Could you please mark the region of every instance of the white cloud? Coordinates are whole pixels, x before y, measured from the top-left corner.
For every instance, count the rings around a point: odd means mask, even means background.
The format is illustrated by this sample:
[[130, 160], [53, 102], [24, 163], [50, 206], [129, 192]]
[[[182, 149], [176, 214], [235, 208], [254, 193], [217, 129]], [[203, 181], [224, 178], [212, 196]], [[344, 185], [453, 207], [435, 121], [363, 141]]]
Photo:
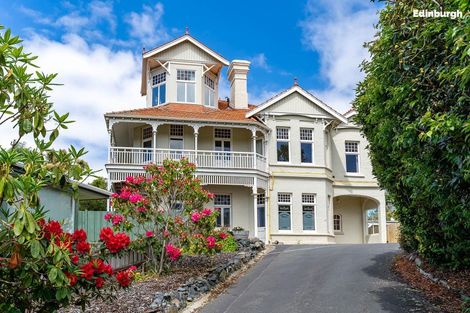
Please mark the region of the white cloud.
[[253, 57], [250, 59], [251, 63], [252, 66], [260, 68], [265, 70], [269, 72], [271, 72], [271, 68], [268, 64], [267, 62], [267, 58], [264, 53], [260, 53], [258, 54], [257, 54]]
[[[50, 94], [55, 109], [60, 113], [70, 112], [70, 118], [76, 121], [66, 130], [62, 131], [54, 148], [66, 147], [72, 144], [78, 147], [85, 147], [89, 152], [85, 159], [95, 169], [103, 169], [105, 161], [109, 139], [103, 115], [106, 112], [145, 107], [145, 101], [140, 95], [140, 61], [134, 54], [127, 50], [115, 51], [102, 45], [90, 45], [81, 37], [75, 34], [68, 34], [60, 41], [56, 41], [37, 35], [24, 41], [25, 51], [30, 51], [39, 56], [37, 64], [44, 73], [60, 73], [55, 82], [64, 84], [61, 86], [57, 86]], [[4, 126], [0, 128], [0, 145], [7, 145], [15, 138], [13, 131]], [[99, 175], [105, 175], [104, 171]], [[27, 141], [31, 145], [31, 140]]]
[[307, 47], [318, 52], [320, 56], [321, 68], [321, 73], [327, 80], [329, 84], [327, 89], [313, 91], [314, 93], [341, 112], [345, 111], [350, 107], [350, 103], [354, 98], [354, 92], [356, 85], [364, 76], [360, 71], [359, 66], [361, 62], [369, 57], [367, 49], [363, 47], [364, 42], [372, 40], [375, 32], [373, 25], [378, 19], [376, 12], [378, 8], [372, 3], [361, 0], [344, 1], [310, 0], [307, 5], [307, 18], [300, 24], [303, 30], [303, 41]]
[[142, 13], [131, 12], [125, 21], [131, 26], [130, 35], [140, 41], [147, 48], [152, 48], [156, 45], [166, 41], [169, 39], [169, 35], [165, 27], [162, 22], [162, 17], [164, 13], [164, 8], [161, 3], [157, 3], [153, 8], [144, 4]]

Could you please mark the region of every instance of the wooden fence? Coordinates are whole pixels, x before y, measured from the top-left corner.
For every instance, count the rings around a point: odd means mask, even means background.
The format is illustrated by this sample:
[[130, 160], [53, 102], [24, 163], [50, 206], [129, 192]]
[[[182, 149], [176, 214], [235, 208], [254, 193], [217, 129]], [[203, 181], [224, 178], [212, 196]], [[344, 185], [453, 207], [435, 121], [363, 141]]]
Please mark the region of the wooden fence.
[[386, 225], [387, 235], [387, 242], [390, 243], [398, 243], [399, 241], [399, 228], [400, 224], [398, 222], [394, 222], [388, 221]]
[[[83, 229], [87, 232], [88, 242], [96, 242], [99, 240], [99, 236], [100, 230], [104, 227], [109, 227], [111, 224], [104, 220], [104, 215], [109, 212], [103, 211], [80, 211], [78, 212], [76, 228], [79, 229]], [[132, 265], [138, 264], [144, 261], [145, 259], [143, 255], [134, 251], [130, 251], [120, 257], [113, 257], [108, 261], [111, 266], [115, 269], [119, 269], [128, 267]]]

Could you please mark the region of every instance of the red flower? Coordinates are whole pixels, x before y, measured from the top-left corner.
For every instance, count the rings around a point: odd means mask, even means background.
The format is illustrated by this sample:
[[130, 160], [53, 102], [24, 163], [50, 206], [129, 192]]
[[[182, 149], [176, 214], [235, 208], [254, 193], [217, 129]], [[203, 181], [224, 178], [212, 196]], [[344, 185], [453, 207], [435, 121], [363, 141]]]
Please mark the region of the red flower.
[[153, 237], [154, 236], [154, 232], [152, 231], [146, 231], [145, 235], [147, 236], [145, 237]]
[[112, 217], [112, 223], [113, 225], [117, 225], [121, 223], [123, 220], [124, 222], [124, 217], [121, 215], [117, 214]]
[[137, 267], [133, 266], [128, 269], [124, 271], [119, 272], [116, 274], [116, 278], [120, 286], [125, 287], [129, 286], [132, 281], [133, 277], [134, 277], [133, 272], [136, 268]]
[[61, 225], [59, 222], [52, 220], [50, 221], [44, 225], [43, 229], [45, 234], [44, 236], [49, 240], [50, 240], [52, 236], [59, 237], [63, 232]]
[[129, 196], [129, 201], [132, 203], [136, 203], [140, 201], [142, 201], [143, 197], [138, 193], [134, 193]]
[[98, 289], [102, 288], [104, 284], [104, 279], [101, 277], [97, 277], [95, 281], [95, 284]]
[[211, 249], [215, 248], [216, 246], [216, 238], [212, 236], [208, 236], [206, 239], [208, 248]]
[[226, 233], [222, 232], [220, 234], [219, 232], [219, 237], [222, 239], [224, 239], [228, 237], [228, 235]]
[[138, 208], [137, 206], [136, 211], [140, 213], [145, 213], [147, 210], [145, 207], [141, 206], [139, 207]]
[[119, 197], [120, 199], [127, 200], [131, 194], [131, 192], [129, 190], [125, 189], [123, 189], [120, 194]]
[[79, 262], [79, 256], [75, 254], [73, 256], [72, 254], [71, 261], [73, 264], [78, 264]]
[[85, 254], [89, 253], [91, 247], [89, 243], [85, 241], [81, 241], [76, 244], [76, 248], [79, 253], [81, 254]]
[[95, 271], [93, 263], [91, 261], [87, 263], [83, 265], [82, 265], [81, 269], [82, 275], [81, 273], [81, 277], [86, 279], [87, 280], [91, 280], [93, 277]]
[[106, 227], [101, 229], [100, 234], [99, 236], [100, 240], [105, 241], [112, 237], [114, 234], [113, 230], [109, 227]]
[[112, 213], [109, 212], [104, 215], [104, 220], [108, 221], [113, 217]]
[[130, 243], [130, 238], [124, 233], [118, 233], [114, 234], [113, 230], [111, 228], [107, 227], [101, 230], [100, 235], [100, 240], [102, 240], [111, 253], [116, 253], [127, 247]]
[[181, 255], [181, 250], [170, 243], [165, 246], [166, 253], [170, 259], [170, 260], [174, 261], [178, 260]]
[[67, 272], [65, 272], [66, 277], [70, 280], [69, 281], [70, 286], [74, 286], [77, 282], [78, 281], [78, 277], [75, 275], [71, 273]]
[[72, 241], [75, 242], [80, 242], [85, 241], [87, 240], [87, 236], [86, 232], [82, 229], [78, 229], [80, 230], [75, 230], [73, 234], [72, 235]]
[[201, 213], [197, 212], [195, 212], [191, 214], [191, 220], [195, 223], [197, 223], [201, 218], [202, 217]]
[[215, 194], [208, 192], [207, 195], [209, 198], [209, 199], [213, 199], [215, 196]]
[[211, 215], [213, 211], [209, 208], [205, 208], [202, 212], [202, 215], [206, 216], [210, 216]]
[[126, 183], [133, 184], [134, 182], [134, 177], [132, 176], [127, 176], [126, 179]]

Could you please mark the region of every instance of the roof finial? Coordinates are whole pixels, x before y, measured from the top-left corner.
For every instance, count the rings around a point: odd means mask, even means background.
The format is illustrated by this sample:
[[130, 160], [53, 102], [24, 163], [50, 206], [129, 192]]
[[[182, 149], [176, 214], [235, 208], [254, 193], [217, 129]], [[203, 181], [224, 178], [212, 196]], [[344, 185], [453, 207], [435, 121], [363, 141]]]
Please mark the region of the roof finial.
[[187, 25], [185, 28], [185, 35], [189, 35], [189, 28]]
[[142, 49], [142, 53], [144, 54], [146, 50], [146, 48], [144, 46]]
[[298, 86], [298, 78], [296, 77], [294, 77], [294, 86]]

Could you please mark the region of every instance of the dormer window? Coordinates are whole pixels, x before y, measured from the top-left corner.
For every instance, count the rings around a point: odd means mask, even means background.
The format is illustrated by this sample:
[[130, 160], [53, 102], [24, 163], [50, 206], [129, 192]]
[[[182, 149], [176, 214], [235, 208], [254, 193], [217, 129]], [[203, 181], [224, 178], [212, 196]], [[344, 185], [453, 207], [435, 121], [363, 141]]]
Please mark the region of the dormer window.
[[152, 106], [157, 106], [162, 104], [166, 102], [166, 72], [161, 72], [163, 73], [158, 73], [153, 75], [152, 78]]
[[211, 107], [215, 107], [215, 81], [208, 76], [206, 74], [204, 77], [204, 104], [207, 106]]
[[189, 70], [177, 69], [177, 102], [194, 103], [195, 101], [195, 87], [196, 83], [195, 76], [195, 70]]

